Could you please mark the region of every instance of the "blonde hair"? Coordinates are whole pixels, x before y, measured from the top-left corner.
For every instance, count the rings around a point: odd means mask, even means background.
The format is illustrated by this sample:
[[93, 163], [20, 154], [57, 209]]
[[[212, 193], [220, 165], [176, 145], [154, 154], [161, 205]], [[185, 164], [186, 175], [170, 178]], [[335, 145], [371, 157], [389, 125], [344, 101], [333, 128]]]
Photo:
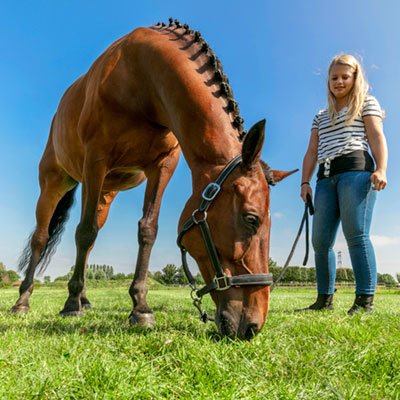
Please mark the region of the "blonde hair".
[[354, 56], [347, 54], [341, 54], [334, 57], [331, 62], [328, 71], [327, 83], [328, 105], [328, 113], [333, 125], [338, 115], [335, 107], [336, 101], [334, 95], [330, 92], [329, 82], [331, 70], [335, 65], [343, 65], [351, 67], [354, 72], [354, 84], [352, 89], [349, 94], [348, 109], [346, 120], [346, 125], [350, 125], [356, 117], [361, 116], [362, 108], [369, 89], [369, 85], [365, 77], [361, 62], [357, 60]]

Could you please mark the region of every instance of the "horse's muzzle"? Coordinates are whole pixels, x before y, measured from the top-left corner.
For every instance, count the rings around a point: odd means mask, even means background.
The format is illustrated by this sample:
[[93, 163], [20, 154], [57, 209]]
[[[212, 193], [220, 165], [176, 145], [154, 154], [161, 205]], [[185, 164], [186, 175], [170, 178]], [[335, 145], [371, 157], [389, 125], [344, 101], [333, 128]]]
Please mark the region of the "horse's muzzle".
[[249, 340], [253, 338], [262, 329], [262, 325], [256, 321], [250, 321], [244, 314], [237, 316], [233, 315], [227, 311], [223, 311], [216, 314], [216, 323], [218, 328], [221, 335], [233, 339], [237, 338], [243, 340]]

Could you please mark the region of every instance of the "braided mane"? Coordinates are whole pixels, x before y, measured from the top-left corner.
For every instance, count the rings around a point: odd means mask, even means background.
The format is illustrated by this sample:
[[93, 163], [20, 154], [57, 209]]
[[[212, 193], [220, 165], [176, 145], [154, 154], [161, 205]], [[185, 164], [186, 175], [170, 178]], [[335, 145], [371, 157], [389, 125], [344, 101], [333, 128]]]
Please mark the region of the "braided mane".
[[213, 77], [211, 83], [219, 84], [219, 90], [218, 95], [224, 97], [226, 100], [226, 107], [224, 107], [224, 111], [232, 115], [232, 127], [238, 131], [238, 139], [242, 142], [247, 132], [244, 129], [243, 125], [244, 119], [241, 117], [238, 105], [233, 96], [233, 92], [228, 79], [223, 71], [222, 64], [208, 44], [203, 38], [200, 32], [194, 31], [186, 24], [182, 24], [176, 19], [169, 18], [169, 24], [162, 22], [155, 23], [155, 29], [167, 31], [174, 34], [179, 38], [187, 37], [191, 39], [190, 46], [197, 42], [201, 53], [207, 54], [209, 62], [203, 67], [213, 70]]

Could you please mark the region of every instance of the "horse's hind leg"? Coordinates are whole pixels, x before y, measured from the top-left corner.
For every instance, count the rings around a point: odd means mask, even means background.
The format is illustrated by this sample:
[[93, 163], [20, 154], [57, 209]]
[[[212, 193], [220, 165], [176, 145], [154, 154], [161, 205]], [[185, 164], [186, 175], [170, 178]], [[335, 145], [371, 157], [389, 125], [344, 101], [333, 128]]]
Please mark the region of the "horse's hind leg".
[[[118, 193], [116, 190], [112, 192], [104, 193], [101, 196], [98, 208], [97, 215], [97, 223], [99, 231], [103, 227], [107, 219], [111, 204], [114, 199]], [[91, 304], [87, 297], [86, 292], [86, 271], [84, 271], [84, 287], [81, 293], [80, 299], [82, 308], [85, 309], [91, 309]], [[93, 244], [88, 251], [85, 263], [85, 270], [87, 265], [87, 261], [90, 253], [93, 247]]]
[[84, 173], [82, 185], [82, 203], [81, 220], [77, 227], [75, 236], [77, 252], [75, 266], [73, 274], [68, 284], [69, 294], [63, 309], [60, 313], [63, 316], [71, 316], [81, 314], [82, 310], [81, 297], [85, 284], [85, 271], [86, 261], [89, 253], [94, 244], [99, 229], [97, 220], [99, 204], [106, 171], [106, 164], [98, 161], [100, 156], [95, 154], [87, 154], [85, 159], [84, 168]]
[[154, 316], [146, 301], [147, 291], [146, 282], [151, 251], [156, 238], [158, 227], [158, 220], [161, 202], [164, 191], [169, 181], [175, 170], [179, 158], [180, 148], [176, 147], [151, 170], [145, 171], [148, 181], [147, 181], [145, 197], [143, 209], [143, 215], [139, 222], [138, 238], [139, 244], [139, 248], [134, 279], [130, 287], [129, 293], [133, 301], [133, 309], [129, 317], [130, 323], [149, 327], [153, 326], [155, 322]]
[[30, 242], [26, 248], [20, 259], [19, 269], [25, 271], [25, 277], [19, 289], [19, 297], [15, 304], [11, 310], [14, 313], [25, 313], [29, 311], [29, 298], [33, 290], [33, 282], [35, 270], [39, 263], [43, 263], [42, 268], [45, 268], [62, 232], [62, 227], [65, 222], [68, 215], [68, 210], [73, 203], [74, 190], [72, 190], [76, 184], [63, 170], [46, 159], [41, 164], [40, 172], [39, 176], [41, 189], [41, 193], [37, 203], [36, 212], [36, 227], [31, 237]]

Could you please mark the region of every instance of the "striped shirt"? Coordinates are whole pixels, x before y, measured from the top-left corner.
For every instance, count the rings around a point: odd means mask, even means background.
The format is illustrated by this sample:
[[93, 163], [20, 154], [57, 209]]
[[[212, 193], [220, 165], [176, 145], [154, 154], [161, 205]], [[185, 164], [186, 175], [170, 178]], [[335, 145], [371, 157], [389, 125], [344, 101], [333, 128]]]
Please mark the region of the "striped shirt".
[[330, 162], [337, 157], [343, 155], [351, 153], [357, 150], [368, 151], [368, 144], [363, 117], [368, 116], [377, 116], [382, 118], [383, 114], [380, 106], [377, 100], [372, 95], [367, 95], [362, 109], [361, 116], [356, 117], [351, 124], [346, 126], [346, 116], [349, 108], [345, 107], [339, 112], [333, 126], [327, 109], [321, 110], [314, 118], [312, 125], [312, 129], [318, 129], [318, 164], [324, 163], [325, 170], [324, 175], [329, 177]]

